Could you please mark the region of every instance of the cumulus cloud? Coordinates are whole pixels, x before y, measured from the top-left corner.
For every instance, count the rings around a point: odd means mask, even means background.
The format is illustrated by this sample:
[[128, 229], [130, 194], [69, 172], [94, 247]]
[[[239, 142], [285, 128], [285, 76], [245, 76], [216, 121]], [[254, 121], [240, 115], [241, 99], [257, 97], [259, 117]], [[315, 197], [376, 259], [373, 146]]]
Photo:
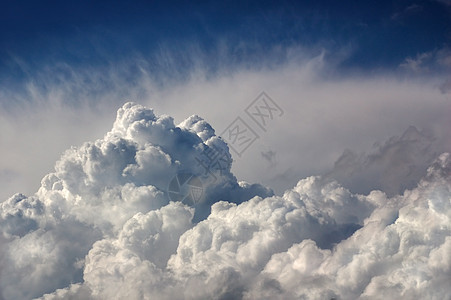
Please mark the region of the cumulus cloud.
[[[55, 171], [45, 176], [38, 192], [29, 198], [18, 193], [1, 204], [2, 237], [7, 241], [2, 253], [1, 290], [5, 299], [36, 297], [72, 282], [81, 282], [85, 256], [95, 242], [103, 237], [117, 234], [122, 227], [132, 226], [130, 218], [141, 219], [137, 213], [146, 213], [170, 204], [166, 193], [169, 182], [180, 170], [188, 170], [199, 177], [205, 174], [195, 159], [208, 147], [224, 148], [229, 158], [221, 170], [210, 171], [217, 180], [204, 182], [205, 196], [196, 206], [196, 212], [189, 212], [189, 218], [199, 219], [209, 214], [211, 201], [225, 200], [235, 202], [257, 195], [267, 196], [272, 194], [271, 190], [260, 186], [237, 182], [235, 177], [230, 173], [231, 161], [227, 145], [214, 134], [214, 130], [199, 117], [192, 117], [178, 126], [174, 125], [172, 118], [165, 116], [156, 116], [152, 110], [128, 102], [118, 111], [116, 120], [111, 131], [102, 139], [66, 151], [55, 167]], [[169, 242], [181, 229], [177, 225], [167, 238], [156, 228], [158, 238]], [[163, 255], [168, 254], [166, 244], [161, 250]], [[167, 224], [169, 229], [173, 228], [172, 224]]]
[[[450, 232], [450, 155], [445, 153], [428, 169], [428, 173], [415, 189], [407, 191], [402, 195], [382, 202], [364, 222], [364, 226], [346, 240], [338, 244], [332, 251], [319, 248], [312, 240], [306, 240], [293, 246], [286, 252], [273, 255], [251, 291], [246, 296], [251, 299], [258, 298], [262, 299], [279, 298], [289, 299], [293, 298], [321, 299], [325, 298], [354, 299], [359, 297], [363, 299], [375, 299], [402, 297], [413, 298], [445, 299], [449, 297], [449, 289], [446, 283], [450, 277], [449, 254], [446, 259], [442, 254], [449, 248]], [[367, 198], [374, 198], [377, 194], [370, 194]]]
[[[401, 195], [388, 196], [384, 192], [375, 190], [363, 195], [346, 188], [330, 177], [313, 176], [302, 179], [281, 196], [274, 195], [271, 190], [260, 185], [241, 182], [231, 173], [232, 159], [227, 145], [207, 122], [198, 116], [191, 116], [177, 126], [170, 116], [159, 116], [152, 110], [137, 104], [128, 103], [119, 109], [112, 129], [101, 139], [67, 150], [55, 166], [55, 171], [44, 177], [37, 193], [29, 197], [17, 194], [0, 204], [0, 294], [2, 299], [206, 299], [317, 299], [392, 298], [397, 297], [443, 299], [448, 297], [448, 281], [451, 274], [451, 263], [449, 258], [451, 229], [451, 158], [448, 153], [440, 154], [420, 180]], [[188, 172], [202, 182], [203, 196], [194, 202], [172, 201], [168, 193], [169, 181]], [[394, 139], [379, 148], [381, 153], [396, 153], [392, 148], [406, 151], [425, 138], [413, 128], [400, 138]], [[207, 174], [197, 158], [210, 148], [225, 154], [223, 169], [213, 169]]]

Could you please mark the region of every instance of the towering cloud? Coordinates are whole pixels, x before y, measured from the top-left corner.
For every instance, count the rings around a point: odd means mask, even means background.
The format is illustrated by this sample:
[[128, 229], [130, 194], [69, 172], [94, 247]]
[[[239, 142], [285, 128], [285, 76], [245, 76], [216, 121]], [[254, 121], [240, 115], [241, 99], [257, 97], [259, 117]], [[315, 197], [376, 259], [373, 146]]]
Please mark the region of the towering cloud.
[[153, 110], [128, 102], [118, 112], [113, 128], [101, 139], [66, 151], [55, 167], [55, 172], [45, 176], [38, 192], [30, 198], [18, 193], [0, 205], [0, 298], [7, 299], [204, 299], [311, 299], [390, 298], [395, 296], [438, 299], [449, 298], [448, 283], [451, 273], [450, 253], [451, 249], [451, 157], [446, 152], [438, 157], [415, 187], [391, 198], [380, 191], [372, 191], [365, 196], [353, 193], [328, 177], [310, 177], [300, 180], [295, 187], [278, 197], [262, 185], [239, 182], [230, 171], [232, 160], [227, 145], [204, 120], [197, 116], [190, 117], [176, 127], [170, 116], [157, 116]]
[[[206, 180], [203, 187], [205, 194], [195, 206], [196, 210], [188, 210], [189, 223], [193, 217], [200, 219], [209, 213], [210, 203], [220, 200], [238, 202], [255, 195], [265, 196], [272, 195], [271, 191], [263, 187], [237, 182], [230, 172], [231, 158], [226, 144], [214, 134], [214, 130], [199, 117], [191, 117], [179, 126], [174, 126], [172, 118], [165, 116], [156, 116], [152, 110], [128, 102], [118, 111], [116, 120], [111, 131], [107, 133], [103, 139], [68, 150], [57, 163], [54, 172], [44, 177], [39, 191], [32, 198], [17, 194], [1, 204], [0, 219], [2, 237], [5, 241], [1, 254], [0, 289], [4, 298], [11, 299], [37, 297], [73, 282], [83, 281], [84, 260], [95, 241], [108, 237], [117, 236], [121, 230], [129, 225], [133, 218], [140, 219], [138, 213], [144, 214], [169, 204], [170, 199], [166, 194], [169, 182], [180, 171], [187, 170], [194, 175], [202, 177], [205, 171], [196, 160], [208, 148], [222, 149], [227, 159], [223, 160], [222, 168], [209, 170], [216, 180]], [[171, 253], [164, 245], [157, 250], [167, 255]], [[175, 239], [172, 244], [177, 242], [177, 234], [171, 231], [170, 238]], [[165, 219], [179, 219], [180, 207], [178, 213]], [[156, 235], [162, 238], [164, 233], [155, 227]], [[177, 233], [182, 229], [174, 225]], [[162, 214], [172, 210], [168, 207]]]

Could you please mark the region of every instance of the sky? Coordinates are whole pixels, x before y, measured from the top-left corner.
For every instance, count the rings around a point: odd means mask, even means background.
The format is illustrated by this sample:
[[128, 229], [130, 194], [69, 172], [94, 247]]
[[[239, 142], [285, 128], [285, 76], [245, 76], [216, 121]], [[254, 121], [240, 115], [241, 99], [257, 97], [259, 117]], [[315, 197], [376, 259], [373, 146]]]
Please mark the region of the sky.
[[[1, 1], [0, 6], [0, 225], [0, 299], [63, 298], [98, 299], [115, 297], [177, 299], [217, 298], [222, 299], [321, 299], [378, 298], [382, 287], [388, 296], [446, 299], [451, 294], [444, 283], [451, 274], [449, 256], [451, 228], [449, 162], [451, 143], [451, 4], [448, 0], [401, 1], [201, 1], [189, 4], [181, 1], [115, 1]], [[213, 153], [219, 156], [214, 169], [206, 160]], [[187, 194], [201, 186], [202, 196]], [[409, 263], [423, 271], [415, 274]], [[235, 135], [243, 129], [247, 135]]]

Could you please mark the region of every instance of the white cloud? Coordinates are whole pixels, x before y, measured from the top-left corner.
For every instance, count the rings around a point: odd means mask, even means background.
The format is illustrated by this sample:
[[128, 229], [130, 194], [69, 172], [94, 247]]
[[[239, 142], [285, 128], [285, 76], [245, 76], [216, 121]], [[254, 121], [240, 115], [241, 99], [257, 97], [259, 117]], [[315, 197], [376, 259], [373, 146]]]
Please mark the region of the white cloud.
[[[152, 110], [128, 102], [119, 111], [113, 129], [102, 139], [68, 150], [56, 164], [54, 173], [46, 175], [38, 192], [32, 197], [17, 194], [1, 204], [0, 219], [2, 238], [7, 241], [1, 256], [0, 289], [5, 299], [36, 297], [72, 282], [81, 282], [85, 256], [90, 248], [97, 249], [93, 243], [109, 236], [117, 236], [132, 250], [142, 255], [150, 251], [157, 267], [161, 266], [171, 253], [171, 246], [175, 250], [179, 237], [190, 225], [195, 212], [183, 207], [172, 210], [166, 193], [169, 182], [180, 170], [188, 170], [201, 178], [204, 172], [195, 159], [203, 150], [214, 145], [228, 149], [225, 143], [211, 132], [207, 133], [209, 125], [199, 118], [192, 118], [179, 127], [174, 125], [172, 119], [166, 116], [156, 116]], [[210, 203], [218, 197], [231, 201], [241, 201], [246, 197], [271, 195], [271, 191], [257, 185], [238, 183], [230, 173], [230, 164], [222, 170], [211, 170], [218, 180], [204, 182], [205, 200], [195, 204], [197, 219], [209, 214]], [[143, 230], [149, 234], [150, 227], [155, 233], [154, 242], [161, 246], [152, 246], [152, 240], [141, 246], [136, 240]], [[141, 215], [162, 207], [161, 214], [157, 212]], [[199, 131], [200, 137], [191, 128]], [[143, 225], [148, 229], [138, 229]]]
[[393, 298], [419, 298], [440, 299], [449, 297], [449, 289], [446, 283], [451, 273], [451, 269], [444, 251], [449, 248], [451, 208], [450, 197], [450, 154], [442, 154], [434, 166], [429, 169], [427, 178], [421, 181], [417, 188], [407, 192], [403, 195], [391, 199], [375, 209], [362, 228], [357, 231], [348, 239], [338, 244], [332, 251], [319, 249], [313, 241], [307, 240], [292, 246], [287, 252], [275, 254], [265, 267], [253, 289], [245, 295], [251, 299], [296, 299], [304, 297], [308, 299], [337, 298], [342, 299], [368, 298], [372, 299]]
[[[427, 175], [414, 190], [406, 191], [405, 195], [387, 199], [382, 192], [375, 191], [367, 196], [352, 195], [335, 183], [322, 184], [317, 177], [299, 181], [298, 186], [281, 197], [255, 198], [238, 205], [225, 202], [214, 203], [210, 217], [197, 224], [189, 224], [193, 211], [184, 205], [172, 203], [160, 210], [134, 216], [116, 236], [95, 243], [88, 255], [82, 285], [74, 285], [46, 296], [45, 299], [60, 299], [74, 294], [80, 299], [89, 294], [93, 299], [120, 298], [145, 299], [155, 297], [162, 299], [293, 299], [304, 298], [308, 299], [389, 298], [397, 297], [441, 299], [448, 297], [448, 279], [451, 273], [451, 265], [449, 261], [451, 204], [450, 199], [450, 154], [443, 154], [429, 169]], [[362, 227], [354, 232], [348, 232], [346, 238], [329, 249], [318, 247], [318, 241], [349, 219], [335, 215], [339, 221], [332, 218], [341, 207], [353, 216], [352, 208], [360, 215], [352, 220], [362, 219]], [[158, 249], [164, 246], [172, 255], [166, 267], [167, 254], [163, 259]], [[355, 209], [356, 204], [367, 209]], [[176, 250], [175, 242], [181, 234]], [[165, 237], [172, 237], [167, 245]], [[316, 207], [319, 199], [324, 203]], [[176, 230], [178, 234], [166, 235]]]
[[153, 298], [165, 298], [174, 293], [171, 287], [174, 281], [170, 276], [162, 271], [165, 267], [170, 256], [177, 248], [179, 237], [187, 230], [192, 227], [191, 221], [194, 213], [192, 209], [180, 203], [172, 203], [156, 211], [151, 211], [146, 214], [138, 213], [125, 223], [122, 229], [116, 237], [99, 241], [95, 243], [87, 256], [84, 274], [85, 283], [96, 297], [115, 299], [126, 297], [134, 299]]
[[[157, 298], [162, 299], [232, 298], [291, 299], [304, 295], [313, 299], [333, 298], [380, 297], [376, 292], [384, 289], [386, 299], [401, 295], [444, 299], [451, 266], [447, 257], [450, 248], [449, 158], [443, 154], [428, 174], [425, 169], [438, 154], [451, 148], [449, 98], [437, 89], [443, 78], [400, 79], [385, 73], [369, 77], [349, 76], [341, 79], [324, 76], [333, 71], [323, 53], [314, 59], [289, 58], [286, 64], [263, 70], [239, 70], [209, 78], [197, 69], [188, 80], [171, 84], [169, 88], [158, 86], [146, 72], [136, 74], [133, 89], [127, 89], [128, 82], [119, 73], [90, 70], [85, 73], [69, 72], [73, 81], [46, 82], [45, 87], [29, 86], [30, 103], [21, 109], [9, 108], [0, 114], [1, 132], [0, 157], [3, 174], [18, 174], [0, 188], [2, 195], [25, 190], [31, 197], [16, 194], [0, 204], [0, 298], [10, 299], [40, 297], [51, 299]], [[237, 116], [244, 116], [243, 110], [263, 88], [285, 111], [283, 117], [274, 121], [265, 133], [259, 131], [260, 139], [232, 164], [228, 146], [217, 135]], [[171, 202], [166, 193], [170, 182], [179, 172], [189, 172], [203, 179], [203, 199], [193, 206]], [[206, 175], [197, 159], [207, 149], [219, 149], [225, 156], [225, 167], [215, 172], [216, 180]], [[62, 150], [76, 144], [61, 156], [53, 172], [44, 176], [37, 194], [31, 194], [35, 187], [21, 180], [28, 169], [36, 173], [27, 180], [38, 182]], [[129, 102], [119, 110], [112, 129], [103, 136], [109, 125], [111, 111], [127, 97], [155, 107], [155, 111]], [[359, 154], [346, 156], [346, 164], [338, 164], [330, 177], [310, 176], [327, 173], [346, 147]], [[369, 145], [403, 131], [410, 124], [421, 130], [408, 130], [401, 138], [392, 138], [368, 151]], [[276, 153], [278, 158], [269, 164], [260, 153]], [[263, 186], [236, 179], [265, 183], [276, 190], [278, 197]], [[156, 111], [170, 111], [174, 117], [156, 115]], [[94, 88], [104, 80], [109, 88]], [[85, 102], [75, 101], [85, 96]], [[347, 176], [349, 169], [354, 177]]]
[[415, 188], [390, 198], [380, 191], [373, 191], [366, 196], [353, 193], [327, 178], [309, 177], [301, 180], [282, 196], [268, 196], [269, 191], [262, 187], [238, 182], [230, 172], [217, 173], [219, 181], [206, 181], [206, 199], [192, 206], [179, 202], [170, 202], [165, 193], [164, 178], [167, 182], [180, 170], [188, 170], [203, 178], [195, 157], [207, 145], [227, 146], [202, 119], [193, 116], [176, 127], [170, 117], [156, 115], [152, 110], [129, 102], [119, 109], [114, 128], [101, 139], [67, 151], [57, 164], [55, 172], [46, 176], [38, 193], [31, 198], [18, 194], [1, 204], [0, 215], [2, 245], [0, 249], [0, 291], [4, 299], [43, 297], [43, 299], [204, 299], [293, 299], [351, 298], [406, 297], [442, 299], [447, 296], [451, 264], [447, 256], [451, 243], [450, 154], [444, 153], [429, 167], [427, 173]]

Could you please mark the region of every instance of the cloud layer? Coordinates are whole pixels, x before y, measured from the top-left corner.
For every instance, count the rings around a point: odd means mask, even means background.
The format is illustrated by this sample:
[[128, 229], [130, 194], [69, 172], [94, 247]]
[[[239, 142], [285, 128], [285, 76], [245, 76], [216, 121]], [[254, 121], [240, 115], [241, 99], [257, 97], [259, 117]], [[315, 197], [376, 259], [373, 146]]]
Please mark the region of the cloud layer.
[[[0, 299], [152, 299], [313, 299], [390, 298], [396, 297], [442, 299], [449, 297], [448, 281], [451, 275], [450, 253], [451, 249], [451, 156], [446, 153], [439, 155], [416, 185], [401, 195], [390, 197], [380, 191], [372, 191], [366, 195], [355, 194], [330, 178], [316, 176], [304, 178], [281, 196], [274, 196], [271, 190], [260, 185], [237, 181], [230, 171], [232, 162], [228, 147], [208, 123], [198, 116], [192, 116], [176, 126], [171, 116], [157, 116], [154, 111], [137, 104], [128, 103], [119, 109], [113, 127], [103, 138], [66, 151], [55, 167], [55, 171], [44, 177], [39, 191], [29, 198], [19, 193], [0, 204]], [[197, 201], [172, 201], [168, 194], [169, 183], [176, 177], [188, 173], [201, 179], [203, 194]], [[205, 170], [197, 159], [208, 149], [223, 152], [224, 163], [221, 168]]]

